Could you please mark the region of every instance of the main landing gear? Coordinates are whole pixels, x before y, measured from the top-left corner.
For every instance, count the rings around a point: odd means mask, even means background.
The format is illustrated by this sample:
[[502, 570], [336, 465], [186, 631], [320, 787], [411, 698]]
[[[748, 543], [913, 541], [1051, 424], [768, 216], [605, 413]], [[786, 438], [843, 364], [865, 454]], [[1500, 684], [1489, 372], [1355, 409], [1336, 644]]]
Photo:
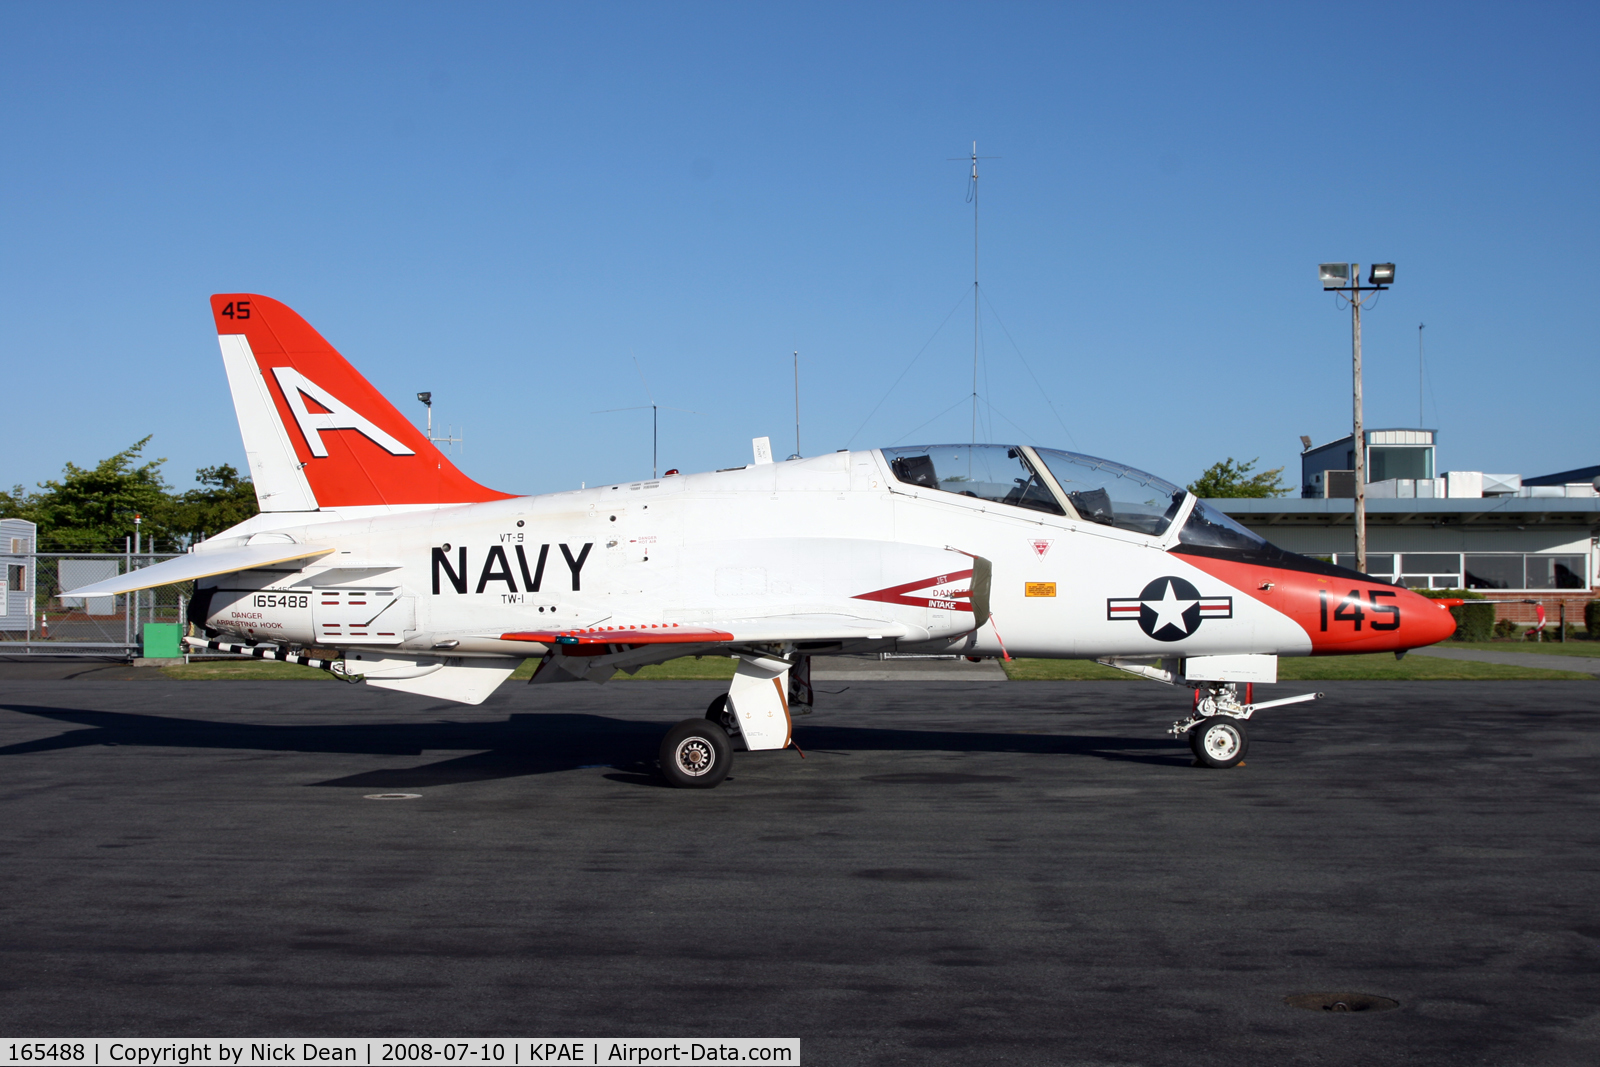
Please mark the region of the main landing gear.
[[786, 658], [762, 652], [739, 653], [737, 666], [728, 691], [713, 698], [703, 717], [681, 721], [669, 731], [660, 748], [660, 767], [669, 785], [682, 788], [711, 788], [727, 778], [734, 749], [752, 752], [784, 749], [792, 746], [791, 705], [810, 706], [809, 656]]

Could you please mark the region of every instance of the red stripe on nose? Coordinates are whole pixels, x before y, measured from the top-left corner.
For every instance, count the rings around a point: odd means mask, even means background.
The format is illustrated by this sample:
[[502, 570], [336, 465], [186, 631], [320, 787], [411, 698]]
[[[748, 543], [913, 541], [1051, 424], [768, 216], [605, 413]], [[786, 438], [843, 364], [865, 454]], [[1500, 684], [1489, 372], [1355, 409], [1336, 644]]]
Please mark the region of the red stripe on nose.
[[1185, 561], [1286, 616], [1302, 627], [1311, 640], [1313, 654], [1346, 654], [1400, 651], [1431, 645], [1449, 637], [1455, 630], [1454, 618], [1444, 607], [1407, 589], [1365, 579], [1326, 575], [1184, 554]]

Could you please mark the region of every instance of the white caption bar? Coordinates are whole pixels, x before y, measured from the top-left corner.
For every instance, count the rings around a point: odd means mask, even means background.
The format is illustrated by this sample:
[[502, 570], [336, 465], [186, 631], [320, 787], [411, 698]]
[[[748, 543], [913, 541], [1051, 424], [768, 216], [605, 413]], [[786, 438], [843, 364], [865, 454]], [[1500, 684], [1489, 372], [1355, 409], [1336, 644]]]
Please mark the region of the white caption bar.
[[188, 1067], [196, 1064], [229, 1067], [279, 1067], [285, 1065], [346, 1063], [382, 1067], [443, 1067], [460, 1064], [476, 1067], [543, 1067], [547, 1065], [752, 1064], [800, 1065], [800, 1038], [707, 1038], [377, 1039], [117, 1039], [0, 1039], [0, 1065], [24, 1064], [47, 1067]]

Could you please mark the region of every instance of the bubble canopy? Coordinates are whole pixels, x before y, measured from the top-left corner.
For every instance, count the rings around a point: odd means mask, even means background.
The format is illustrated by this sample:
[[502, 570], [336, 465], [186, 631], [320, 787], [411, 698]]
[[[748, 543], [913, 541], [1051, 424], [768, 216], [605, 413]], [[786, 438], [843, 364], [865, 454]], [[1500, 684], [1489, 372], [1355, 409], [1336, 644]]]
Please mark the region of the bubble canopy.
[[1153, 536], [1164, 534], [1187, 494], [1184, 489], [1148, 473], [1113, 461], [1063, 450], [1036, 448], [1035, 452], [1047, 467], [1081, 518]]
[[1185, 490], [1153, 475], [1115, 462], [1061, 450], [985, 444], [912, 446], [882, 449], [898, 481], [1061, 516], [1067, 513], [1035, 465], [1036, 460], [1061, 489], [1080, 519], [1152, 536], [1163, 535], [1185, 499]]

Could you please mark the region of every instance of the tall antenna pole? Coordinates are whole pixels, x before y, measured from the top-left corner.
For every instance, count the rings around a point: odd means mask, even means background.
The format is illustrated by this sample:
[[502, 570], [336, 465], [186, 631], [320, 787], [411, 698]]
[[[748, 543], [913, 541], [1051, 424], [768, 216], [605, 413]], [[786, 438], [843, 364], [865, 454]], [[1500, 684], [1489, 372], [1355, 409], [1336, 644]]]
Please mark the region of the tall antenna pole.
[[795, 433], [796, 437], [795, 452], [795, 457], [799, 458], [801, 454], [800, 449], [800, 409], [798, 375], [798, 350], [793, 352], [794, 364], [795, 408]]
[[972, 404], [972, 446], [976, 445], [976, 427], [978, 416], [979, 311], [979, 212], [978, 158], [975, 140], [972, 144], [971, 167], [971, 186], [974, 211], [974, 342]]
[[972, 397], [972, 442], [975, 447], [978, 416], [978, 377], [980, 344], [979, 279], [979, 242], [978, 163], [980, 159], [1002, 157], [980, 157], [977, 153], [977, 141], [973, 141], [970, 157], [948, 157], [952, 161], [970, 161], [970, 176], [969, 195], [974, 208], [974, 343]]
[[1426, 325], [1419, 323], [1418, 332], [1419, 374], [1419, 410], [1418, 429], [1424, 426], [1424, 406], [1423, 399], [1424, 393], [1423, 350], [1423, 331]]

